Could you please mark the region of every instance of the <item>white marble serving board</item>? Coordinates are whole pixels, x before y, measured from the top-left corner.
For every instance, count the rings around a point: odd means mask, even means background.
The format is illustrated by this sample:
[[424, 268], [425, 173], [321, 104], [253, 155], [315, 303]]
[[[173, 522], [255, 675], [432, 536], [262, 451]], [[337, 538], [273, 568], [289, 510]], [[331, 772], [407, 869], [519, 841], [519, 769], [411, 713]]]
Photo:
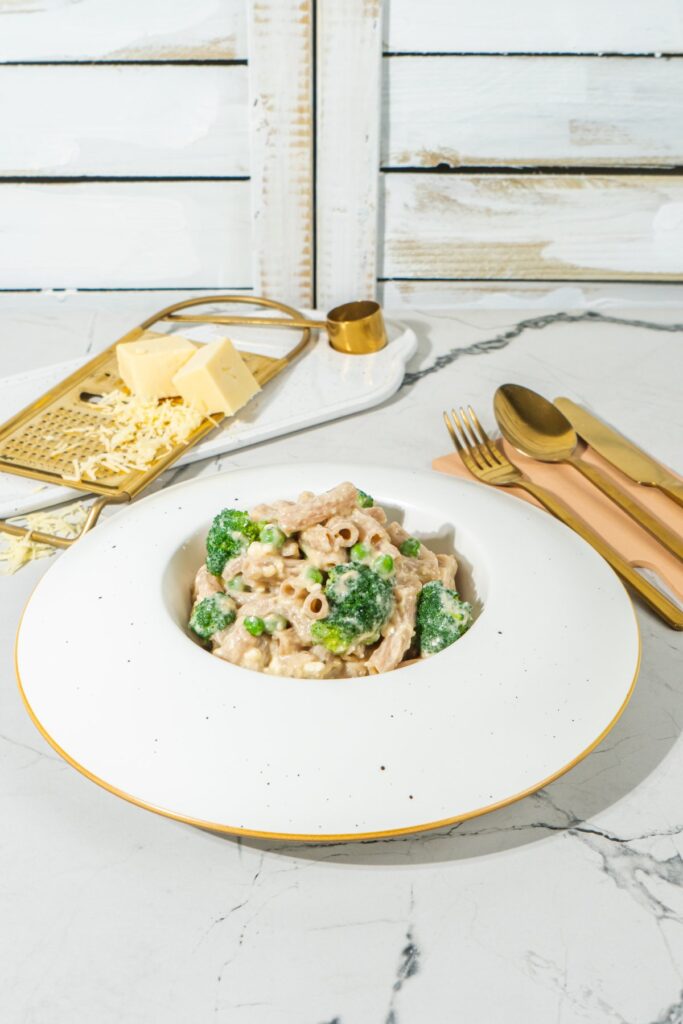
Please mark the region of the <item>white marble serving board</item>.
[[[406, 364], [416, 350], [417, 340], [413, 331], [394, 321], [386, 321], [389, 345], [377, 353], [361, 356], [341, 354], [330, 347], [324, 334], [320, 333], [303, 356], [264, 388], [237, 416], [228, 420], [180, 458], [174, 468], [286, 434], [373, 407], [394, 394], [403, 380]], [[83, 492], [70, 488], [38, 482], [12, 474], [0, 473], [0, 517], [16, 516], [83, 496]], [[86, 361], [79, 359], [0, 379], [0, 422], [7, 420]], [[237, 338], [240, 348], [274, 356], [282, 354], [292, 347], [293, 332], [271, 329], [240, 338], [233, 329], [230, 336]], [[182, 334], [197, 340], [207, 340], [222, 333], [216, 328], [204, 326], [182, 330]]]

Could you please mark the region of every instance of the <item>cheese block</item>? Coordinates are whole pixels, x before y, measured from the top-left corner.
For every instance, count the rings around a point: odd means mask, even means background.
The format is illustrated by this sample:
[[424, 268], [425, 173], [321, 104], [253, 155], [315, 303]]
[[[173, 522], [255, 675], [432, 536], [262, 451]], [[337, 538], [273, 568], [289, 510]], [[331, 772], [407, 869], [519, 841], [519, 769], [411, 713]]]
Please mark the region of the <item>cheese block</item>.
[[184, 337], [148, 331], [135, 341], [117, 344], [117, 355], [119, 375], [131, 392], [140, 398], [157, 399], [176, 396], [178, 392], [173, 383], [173, 378], [177, 371], [192, 357], [196, 350], [196, 345]]
[[174, 376], [173, 383], [177, 393], [188, 403], [206, 415], [220, 412], [230, 416], [243, 406], [260, 388], [258, 383], [229, 339], [223, 338], [200, 347], [191, 358]]

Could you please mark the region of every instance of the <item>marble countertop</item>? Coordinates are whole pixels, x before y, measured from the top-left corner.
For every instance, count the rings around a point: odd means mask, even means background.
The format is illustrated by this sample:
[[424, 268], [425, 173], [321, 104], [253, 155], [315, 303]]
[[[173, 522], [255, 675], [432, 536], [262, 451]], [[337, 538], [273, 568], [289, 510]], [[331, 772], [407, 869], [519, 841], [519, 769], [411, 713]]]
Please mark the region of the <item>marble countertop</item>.
[[[78, 775], [42, 740], [23, 709], [14, 680], [12, 647], [20, 610], [49, 560], [1, 580], [0, 788], [4, 826], [0, 843], [2, 1019], [10, 1024], [182, 1024], [209, 1021], [249, 1024], [492, 1024], [680, 1024], [683, 1020], [683, 707], [682, 638], [638, 605], [644, 659], [634, 698], [615, 728], [586, 760], [546, 789], [504, 810], [423, 836], [331, 845], [285, 845], [220, 837], [149, 813], [115, 798]], [[456, 403], [471, 401], [487, 428], [494, 427], [490, 400], [497, 384], [513, 380], [552, 396], [566, 392], [581, 397], [663, 461], [682, 469], [683, 301], [680, 309], [560, 312], [499, 310], [401, 311], [420, 339], [402, 390], [378, 409], [175, 472], [172, 479], [188, 479], [224, 468], [312, 458], [401, 463], [422, 468], [449, 449], [439, 410]], [[103, 346], [165, 300], [155, 294], [72, 301], [0, 296], [4, 374], [65, 359]]]

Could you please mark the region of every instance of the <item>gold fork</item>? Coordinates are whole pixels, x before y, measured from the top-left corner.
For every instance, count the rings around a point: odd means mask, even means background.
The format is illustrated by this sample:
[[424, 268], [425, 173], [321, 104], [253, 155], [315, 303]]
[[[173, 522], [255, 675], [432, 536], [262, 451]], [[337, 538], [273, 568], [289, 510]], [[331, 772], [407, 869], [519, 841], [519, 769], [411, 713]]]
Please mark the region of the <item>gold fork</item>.
[[485, 432], [471, 406], [466, 411], [461, 406], [459, 415], [453, 408], [450, 417], [444, 412], [444, 421], [453, 442], [464, 464], [473, 476], [485, 483], [496, 486], [513, 486], [521, 488], [533, 496], [547, 509], [591, 545], [611, 566], [616, 572], [638, 592], [645, 602], [673, 628], [683, 630], [683, 612], [660, 591], [643, 577], [608, 543], [556, 496], [530, 479], [516, 466], [509, 461], [507, 457]]

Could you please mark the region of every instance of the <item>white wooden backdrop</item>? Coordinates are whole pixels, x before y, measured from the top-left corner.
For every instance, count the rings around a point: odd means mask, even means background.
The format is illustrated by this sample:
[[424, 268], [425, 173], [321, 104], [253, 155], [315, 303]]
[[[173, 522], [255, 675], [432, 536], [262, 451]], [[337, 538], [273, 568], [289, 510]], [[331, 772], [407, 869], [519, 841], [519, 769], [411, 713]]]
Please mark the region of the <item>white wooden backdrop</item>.
[[610, 0], [383, 0], [33, 0], [0, 0], [0, 290], [71, 289], [99, 292], [253, 290], [304, 305], [332, 306], [340, 301], [377, 294], [387, 303], [457, 303], [464, 296], [518, 292], [536, 296], [552, 288], [622, 289], [624, 281], [675, 289], [683, 279], [683, 0], [648, 0], [647, 4]]
[[[643, 300], [665, 301], [683, 282], [683, 0], [553, 0], [385, 0], [381, 13], [373, 0], [318, 0], [318, 111], [317, 207], [318, 299], [322, 306], [377, 288], [386, 305], [500, 301], [501, 294], [541, 302], [550, 291], [579, 304], [610, 294], [623, 300], [623, 282], [658, 282], [639, 286]], [[367, 57], [381, 48], [380, 75]], [[377, 176], [346, 172], [375, 165]]]
[[184, 291], [248, 290], [282, 296], [305, 306], [313, 302], [313, 0], [46, 0], [0, 0], [0, 288], [7, 290], [75, 289]]

